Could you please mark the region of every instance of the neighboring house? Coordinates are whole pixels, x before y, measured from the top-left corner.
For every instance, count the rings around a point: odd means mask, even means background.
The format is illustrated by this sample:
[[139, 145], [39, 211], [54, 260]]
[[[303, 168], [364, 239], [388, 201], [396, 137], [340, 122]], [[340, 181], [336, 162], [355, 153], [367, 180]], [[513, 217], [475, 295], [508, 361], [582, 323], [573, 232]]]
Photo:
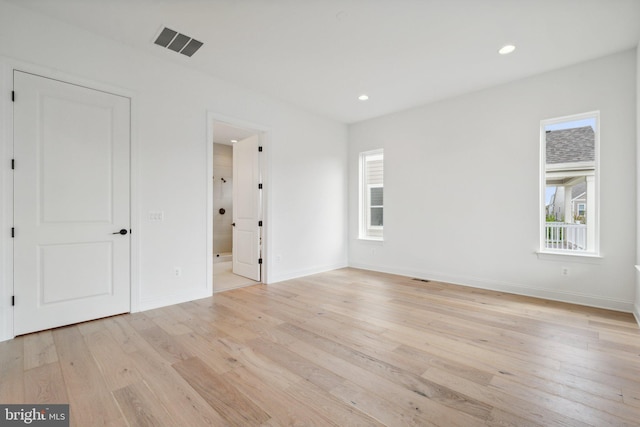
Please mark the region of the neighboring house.
[[586, 182], [583, 182], [574, 186], [572, 189], [571, 209], [573, 222], [580, 223], [585, 223], [586, 213], [586, 201], [587, 203], [586, 194]]
[[[562, 224], [548, 224], [546, 233], [548, 246], [550, 238], [556, 244], [559, 239], [565, 242], [562, 249], [583, 250], [588, 249], [588, 245], [594, 242], [586, 236], [593, 235], [594, 223], [588, 221], [588, 211], [589, 199], [594, 200], [595, 188], [595, 132], [591, 126], [557, 130], [547, 130], [546, 135], [546, 151], [545, 178], [547, 187], [556, 187], [555, 192], [546, 208], [547, 220], [553, 222]], [[566, 242], [570, 235], [576, 236], [572, 242]], [[568, 234], [567, 227], [571, 227], [572, 232]]]
[[[586, 211], [586, 182], [582, 182], [572, 187], [571, 192], [571, 202], [572, 222], [580, 223], [584, 223]], [[557, 186], [546, 207], [546, 214], [548, 218], [552, 216], [554, 217], [556, 221], [565, 221], [565, 215], [564, 202], [565, 186]]]

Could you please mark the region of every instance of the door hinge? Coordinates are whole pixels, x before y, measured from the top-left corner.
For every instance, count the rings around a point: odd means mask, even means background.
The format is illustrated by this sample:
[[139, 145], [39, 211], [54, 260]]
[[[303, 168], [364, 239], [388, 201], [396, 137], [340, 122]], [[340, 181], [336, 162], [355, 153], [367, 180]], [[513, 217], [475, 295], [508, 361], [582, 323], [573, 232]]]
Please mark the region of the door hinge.
[[263, 221], [259, 220], [261, 221], [258, 221], [258, 226], [261, 227], [263, 226]]
[[262, 264], [262, 258], [259, 258], [258, 263], [258, 264]]
[[12, 103], [13, 102], [15, 102], [15, 91], [12, 91], [11, 96]]
[[259, 189], [262, 189], [263, 188], [263, 184], [261, 183], [259, 183], [258, 186]]
[[11, 229], [11, 237], [14, 238], [15, 236], [15, 229], [13, 226]]
[[12, 296], [11, 303], [12, 306], [15, 306], [15, 296]]
[[15, 159], [11, 159], [11, 169], [14, 170], [15, 168]]
[[263, 151], [263, 147], [261, 146], [259, 146], [258, 149], [259, 152], [262, 152]]

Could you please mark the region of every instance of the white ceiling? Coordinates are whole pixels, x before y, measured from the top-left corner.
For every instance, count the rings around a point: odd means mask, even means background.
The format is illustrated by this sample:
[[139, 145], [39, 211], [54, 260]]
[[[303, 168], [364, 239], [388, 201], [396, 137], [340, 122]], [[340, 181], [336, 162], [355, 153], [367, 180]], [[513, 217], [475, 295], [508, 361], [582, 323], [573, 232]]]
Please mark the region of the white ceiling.
[[[640, 0], [54, 0], [7, 0], [13, 3], [51, 16], [172, 61], [176, 61], [245, 87], [276, 97], [325, 116], [347, 123], [359, 121], [491, 86], [634, 47], [640, 42]], [[191, 58], [161, 48], [151, 43], [163, 25], [203, 41], [205, 45]], [[512, 55], [500, 56], [496, 51], [506, 43], [516, 44], [517, 49]], [[367, 93], [371, 99], [365, 103], [356, 99], [360, 93]]]
[[214, 121], [213, 126], [213, 142], [218, 144], [231, 145], [233, 144], [232, 140], [239, 141], [259, 133], [258, 131], [246, 129], [218, 121]]

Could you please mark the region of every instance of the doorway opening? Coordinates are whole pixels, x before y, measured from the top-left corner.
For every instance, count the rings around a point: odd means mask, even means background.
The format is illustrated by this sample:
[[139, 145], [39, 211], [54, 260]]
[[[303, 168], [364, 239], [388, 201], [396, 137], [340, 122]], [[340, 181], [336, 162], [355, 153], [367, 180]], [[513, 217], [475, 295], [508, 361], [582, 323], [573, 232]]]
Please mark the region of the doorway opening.
[[262, 231], [263, 217], [262, 176], [265, 165], [262, 154], [264, 131], [251, 126], [235, 124], [230, 121], [210, 117], [211, 171], [211, 183], [209, 187], [210, 213], [210, 252], [211, 278], [214, 292], [218, 292], [261, 283], [263, 276], [263, 259], [264, 235]]

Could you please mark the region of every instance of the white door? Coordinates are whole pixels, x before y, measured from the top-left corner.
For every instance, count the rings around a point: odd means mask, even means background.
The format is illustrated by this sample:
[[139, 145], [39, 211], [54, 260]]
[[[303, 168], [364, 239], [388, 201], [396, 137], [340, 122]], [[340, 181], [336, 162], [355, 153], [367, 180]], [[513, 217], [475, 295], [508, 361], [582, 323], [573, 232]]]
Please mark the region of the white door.
[[123, 97], [15, 70], [14, 75], [14, 156], [15, 160], [14, 181], [14, 333], [18, 335], [130, 311], [130, 99]]
[[261, 180], [259, 158], [259, 139], [258, 134], [237, 142], [233, 144], [233, 230], [232, 245], [233, 273], [258, 281], [261, 280], [260, 250], [261, 238], [261, 229], [259, 225], [261, 208], [261, 191], [259, 187]]

